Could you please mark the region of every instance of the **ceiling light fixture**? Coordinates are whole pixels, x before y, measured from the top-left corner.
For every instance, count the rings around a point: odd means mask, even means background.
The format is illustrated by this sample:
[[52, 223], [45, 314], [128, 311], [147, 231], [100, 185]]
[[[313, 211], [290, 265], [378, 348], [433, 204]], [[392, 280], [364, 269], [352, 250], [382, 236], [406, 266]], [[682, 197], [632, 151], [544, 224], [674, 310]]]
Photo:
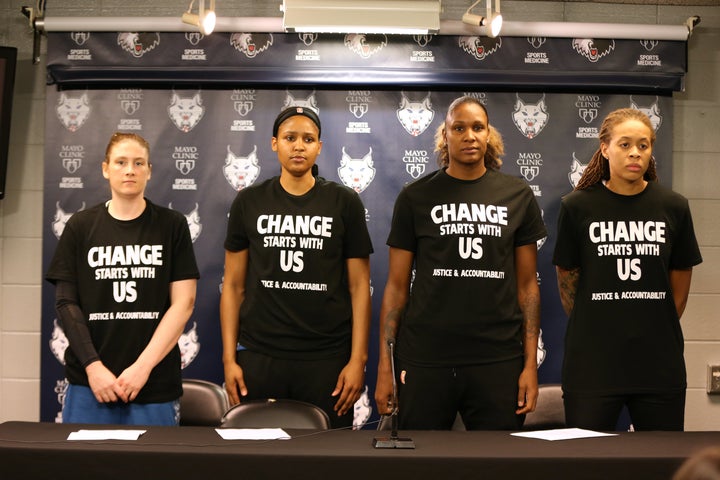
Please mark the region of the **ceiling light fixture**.
[[438, 33], [440, 26], [441, 0], [284, 0], [280, 8], [283, 13], [283, 29], [287, 32], [381, 34], [417, 34]]
[[495, 0], [495, 12], [492, 11], [492, 0], [486, 0], [486, 14], [483, 18], [483, 16], [471, 13], [471, 10], [482, 0], [477, 0], [470, 6], [462, 18], [463, 23], [475, 26], [482, 26], [486, 28], [488, 37], [496, 37], [499, 35], [503, 22], [503, 18], [500, 12], [500, 0]]
[[199, 0], [198, 5], [198, 14], [192, 13], [192, 8], [195, 0], [191, 0], [188, 10], [182, 16], [182, 22], [186, 24], [197, 26], [202, 34], [207, 35], [211, 34], [215, 28], [216, 23], [215, 0], [210, 0], [210, 6], [208, 10], [205, 10], [205, 0]]

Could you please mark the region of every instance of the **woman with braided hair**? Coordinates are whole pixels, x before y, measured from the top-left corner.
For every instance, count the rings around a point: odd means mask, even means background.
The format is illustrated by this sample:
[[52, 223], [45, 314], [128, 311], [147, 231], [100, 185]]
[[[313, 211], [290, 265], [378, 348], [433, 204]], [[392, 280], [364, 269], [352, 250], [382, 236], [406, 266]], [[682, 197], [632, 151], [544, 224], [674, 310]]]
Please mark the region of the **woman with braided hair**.
[[622, 407], [627, 406], [635, 430], [683, 430], [686, 380], [683, 352], [684, 344], [680, 320], [686, 305], [691, 281], [692, 267], [702, 262], [687, 199], [657, 182], [653, 150], [656, 134], [648, 117], [639, 110], [625, 108], [612, 111], [604, 120], [600, 131], [598, 148], [574, 191], [562, 198], [553, 262], [556, 266], [561, 303], [569, 318], [566, 336], [562, 377], [566, 420], [569, 426], [599, 430], [615, 430]]

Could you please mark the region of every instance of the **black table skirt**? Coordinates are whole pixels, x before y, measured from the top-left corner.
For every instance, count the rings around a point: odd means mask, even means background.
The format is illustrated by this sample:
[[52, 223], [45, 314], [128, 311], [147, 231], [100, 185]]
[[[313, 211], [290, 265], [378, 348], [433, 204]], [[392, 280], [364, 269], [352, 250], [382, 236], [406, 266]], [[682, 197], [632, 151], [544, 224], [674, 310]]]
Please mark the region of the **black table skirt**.
[[290, 440], [256, 441], [222, 440], [212, 427], [152, 427], [137, 441], [66, 441], [68, 434], [81, 428], [104, 429], [108, 427], [62, 424], [23, 422], [0, 423], [0, 480], [95, 479], [184, 479], [219, 480], [218, 474], [233, 479], [354, 479], [373, 480], [387, 478], [415, 480], [429, 478], [441, 480], [466, 478], [489, 479], [636, 479], [668, 480], [685, 459], [706, 446], [720, 445], [720, 432], [647, 432], [621, 433], [617, 436], [549, 442], [542, 440], [513, 437], [507, 432], [426, 431], [401, 432], [401, 437], [410, 437], [415, 443], [416, 449], [374, 449], [372, 439], [388, 432], [339, 430], [326, 432], [287, 431], [294, 437]]

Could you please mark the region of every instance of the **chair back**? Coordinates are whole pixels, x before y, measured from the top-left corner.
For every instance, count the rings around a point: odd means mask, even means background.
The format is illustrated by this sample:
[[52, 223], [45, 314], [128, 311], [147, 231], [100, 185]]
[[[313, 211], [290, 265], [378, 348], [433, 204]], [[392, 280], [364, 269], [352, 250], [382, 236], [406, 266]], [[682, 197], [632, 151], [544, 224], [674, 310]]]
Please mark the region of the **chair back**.
[[219, 385], [205, 380], [195, 379], [183, 379], [183, 395], [180, 399], [180, 425], [185, 426], [220, 426], [223, 415], [229, 408], [229, 403], [227, 395], [224, 389]]
[[563, 428], [566, 426], [561, 384], [544, 384], [539, 386], [539, 394], [535, 411], [527, 414], [522, 430], [544, 430], [558, 428]]
[[222, 427], [243, 428], [271, 428], [304, 429], [326, 430], [330, 428], [330, 421], [328, 416], [321, 408], [309, 403], [287, 399], [264, 399], [246, 401], [232, 407], [224, 415], [221, 423]]

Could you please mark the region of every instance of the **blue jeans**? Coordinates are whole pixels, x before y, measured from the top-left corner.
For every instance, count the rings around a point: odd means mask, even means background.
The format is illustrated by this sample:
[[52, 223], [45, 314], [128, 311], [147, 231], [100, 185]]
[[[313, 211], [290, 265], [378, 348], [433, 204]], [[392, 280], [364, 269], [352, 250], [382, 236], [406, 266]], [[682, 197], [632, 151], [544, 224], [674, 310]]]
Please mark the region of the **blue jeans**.
[[90, 388], [86, 386], [70, 384], [67, 389], [62, 412], [63, 423], [113, 424], [118, 425], [150, 425], [177, 426], [179, 421], [179, 400], [161, 403], [155, 403], [141, 404], [132, 402], [128, 403], [119, 402], [107, 403], [101, 403], [97, 401]]

